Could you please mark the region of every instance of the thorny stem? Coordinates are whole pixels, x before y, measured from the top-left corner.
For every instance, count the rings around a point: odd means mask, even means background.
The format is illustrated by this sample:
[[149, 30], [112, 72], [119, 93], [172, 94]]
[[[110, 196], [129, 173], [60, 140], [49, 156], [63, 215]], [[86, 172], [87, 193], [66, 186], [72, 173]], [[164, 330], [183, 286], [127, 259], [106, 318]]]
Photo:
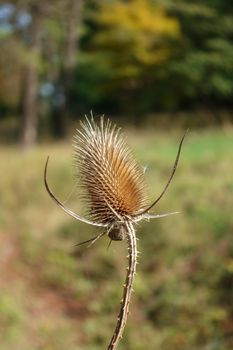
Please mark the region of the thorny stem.
[[129, 312], [129, 305], [132, 291], [133, 283], [136, 271], [137, 257], [137, 245], [135, 231], [132, 222], [126, 222], [127, 233], [128, 249], [129, 255], [128, 253], [128, 258], [129, 262], [127, 270], [126, 279], [124, 286], [123, 292], [123, 296], [115, 330], [111, 340], [108, 347], [108, 350], [115, 350], [122, 336], [123, 331], [126, 324], [128, 312]]

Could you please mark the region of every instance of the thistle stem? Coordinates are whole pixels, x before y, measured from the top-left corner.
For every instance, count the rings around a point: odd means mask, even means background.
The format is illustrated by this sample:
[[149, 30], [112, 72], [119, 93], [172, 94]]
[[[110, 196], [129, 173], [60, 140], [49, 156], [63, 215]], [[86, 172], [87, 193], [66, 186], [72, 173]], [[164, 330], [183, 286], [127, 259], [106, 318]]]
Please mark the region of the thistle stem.
[[123, 298], [122, 298], [120, 310], [118, 315], [116, 327], [113, 335], [108, 347], [108, 350], [115, 350], [122, 336], [126, 323], [129, 310], [129, 307], [132, 290], [134, 278], [135, 277], [137, 260], [137, 244], [135, 232], [132, 222], [126, 222], [127, 233], [128, 251], [129, 252], [128, 257], [129, 263], [127, 269], [126, 280], [124, 285], [123, 294]]

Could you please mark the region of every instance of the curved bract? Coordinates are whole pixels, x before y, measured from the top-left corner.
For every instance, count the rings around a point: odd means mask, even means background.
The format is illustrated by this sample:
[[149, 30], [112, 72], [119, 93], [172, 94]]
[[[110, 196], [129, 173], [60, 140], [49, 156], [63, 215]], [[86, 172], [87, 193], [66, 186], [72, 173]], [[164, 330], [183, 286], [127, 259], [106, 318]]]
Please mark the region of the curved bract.
[[65, 207], [56, 197], [51, 190], [48, 184], [47, 179], [47, 171], [49, 159], [49, 157], [48, 155], [46, 162], [44, 172], [44, 183], [47, 191], [50, 196], [61, 209], [62, 209], [68, 214], [74, 218], [85, 223], [95, 226], [104, 227], [108, 226], [107, 225], [107, 224], [98, 223], [87, 219], [82, 217], [76, 213], [75, 213], [71, 210]]

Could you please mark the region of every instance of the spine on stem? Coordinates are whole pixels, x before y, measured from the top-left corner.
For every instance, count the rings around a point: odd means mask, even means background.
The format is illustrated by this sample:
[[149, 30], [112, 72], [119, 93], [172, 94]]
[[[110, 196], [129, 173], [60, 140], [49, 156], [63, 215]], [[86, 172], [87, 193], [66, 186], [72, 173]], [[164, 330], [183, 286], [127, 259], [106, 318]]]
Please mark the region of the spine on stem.
[[137, 256], [137, 242], [134, 228], [132, 222], [127, 222], [126, 225], [127, 231], [128, 253], [128, 259], [129, 263], [128, 264], [126, 278], [123, 291], [123, 298], [122, 298], [120, 310], [118, 315], [117, 322], [115, 330], [108, 347], [108, 350], [113, 350], [117, 349], [117, 346], [122, 336], [127, 319], [132, 290], [133, 290], [133, 283], [136, 272]]

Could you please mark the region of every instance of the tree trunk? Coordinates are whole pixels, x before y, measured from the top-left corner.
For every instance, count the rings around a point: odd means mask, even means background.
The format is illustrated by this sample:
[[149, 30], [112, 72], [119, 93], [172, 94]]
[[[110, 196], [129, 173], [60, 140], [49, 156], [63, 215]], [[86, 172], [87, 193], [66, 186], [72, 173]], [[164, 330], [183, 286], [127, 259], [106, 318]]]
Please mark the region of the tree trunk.
[[62, 104], [54, 108], [52, 115], [52, 121], [53, 129], [55, 136], [59, 137], [63, 137], [67, 134], [68, 128], [68, 123], [70, 115], [70, 108], [72, 100], [72, 86], [73, 80], [74, 70], [76, 66], [76, 60], [79, 48], [79, 41], [80, 29], [82, 22], [82, 18], [83, 0], [69, 0], [67, 4], [67, 9], [66, 18], [68, 19], [66, 23], [66, 39], [64, 51], [64, 64], [63, 71], [61, 74], [61, 82], [63, 86], [64, 90], [64, 100]]
[[40, 26], [40, 22], [39, 18], [40, 16], [38, 6], [34, 6], [32, 10], [32, 23], [30, 33], [31, 39], [31, 43], [30, 47], [31, 57], [29, 62], [25, 69], [24, 74], [24, 81], [23, 96], [22, 109], [21, 132], [21, 142], [24, 148], [28, 149], [32, 147], [36, 142], [37, 137], [38, 121], [38, 87], [39, 83], [38, 78], [38, 61], [41, 49]]

